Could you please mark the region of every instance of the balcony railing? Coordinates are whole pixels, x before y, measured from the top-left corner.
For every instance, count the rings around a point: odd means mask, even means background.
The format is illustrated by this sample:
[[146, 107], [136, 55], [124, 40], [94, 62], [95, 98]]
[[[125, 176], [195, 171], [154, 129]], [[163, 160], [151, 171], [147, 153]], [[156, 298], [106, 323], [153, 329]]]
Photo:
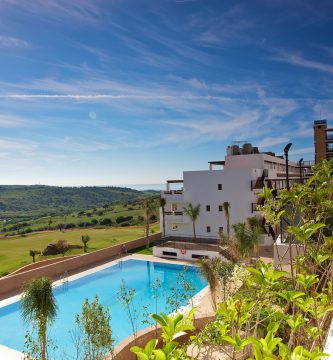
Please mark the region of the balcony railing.
[[255, 203], [251, 203], [251, 212], [253, 213], [261, 210], [258, 210], [258, 206], [263, 204]]
[[183, 190], [167, 190], [163, 192], [165, 195], [171, 195], [176, 194], [174, 195], [179, 195], [183, 194]]
[[256, 179], [258, 180], [251, 180], [251, 190], [260, 189], [262, 189], [264, 186], [264, 181], [260, 178]]
[[183, 216], [183, 212], [181, 211], [167, 211], [166, 210], [165, 215], [172, 215], [179, 216]]

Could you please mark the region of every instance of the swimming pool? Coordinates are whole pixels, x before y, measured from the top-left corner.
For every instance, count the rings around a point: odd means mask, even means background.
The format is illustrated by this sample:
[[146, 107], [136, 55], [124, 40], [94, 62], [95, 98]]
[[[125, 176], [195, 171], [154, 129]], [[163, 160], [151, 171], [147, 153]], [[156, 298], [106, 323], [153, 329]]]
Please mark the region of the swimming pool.
[[[58, 307], [57, 318], [50, 331], [50, 336], [58, 347], [57, 354], [60, 358], [65, 358], [65, 353], [69, 360], [74, 353], [74, 347], [71, 334], [75, 327], [74, 322], [75, 313], [81, 313], [82, 305], [85, 298], [92, 300], [97, 293], [101, 303], [105, 306], [109, 305], [111, 314], [111, 324], [116, 343], [131, 335], [132, 331], [124, 309], [118, 299], [118, 291], [122, 281], [125, 281], [127, 287], [135, 290], [135, 296], [133, 302], [134, 306], [140, 314], [137, 322], [138, 330], [148, 326], [142, 322], [144, 315], [141, 306], [145, 306], [155, 313], [155, 300], [154, 295], [156, 291], [152, 286], [158, 277], [162, 287], [157, 291], [158, 307], [158, 312], [168, 311], [167, 298], [172, 296], [171, 288], [180, 289], [178, 277], [184, 270], [184, 265], [149, 261], [134, 259], [129, 259], [104, 268], [69, 282], [67, 286], [56, 287], [54, 291]], [[0, 309], [0, 344], [22, 352], [24, 341], [24, 336], [27, 330], [21, 318], [19, 300]], [[188, 267], [183, 276], [194, 286], [194, 293], [197, 293], [207, 285], [200, 275], [195, 267]], [[187, 305], [185, 301], [180, 305]]]

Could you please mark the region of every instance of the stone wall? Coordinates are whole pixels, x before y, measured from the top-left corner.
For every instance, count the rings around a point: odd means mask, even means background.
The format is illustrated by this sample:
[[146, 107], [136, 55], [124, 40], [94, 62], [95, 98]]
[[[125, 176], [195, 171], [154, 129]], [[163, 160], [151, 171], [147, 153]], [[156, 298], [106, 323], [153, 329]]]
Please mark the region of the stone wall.
[[[116, 245], [90, 253], [79, 255], [73, 258], [67, 259], [66, 258], [53, 264], [49, 264], [17, 274], [9, 275], [0, 279], [0, 299], [3, 299], [16, 292], [16, 293], [21, 291], [23, 285], [32, 278], [44, 276], [54, 279], [58, 279], [60, 275], [64, 274], [65, 272], [72, 273], [78, 272], [79, 269], [90, 267], [108, 261], [122, 253], [122, 246], [125, 244], [127, 251], [135, 249], [144, 246], [146, 243], [146, 238], [141, 238], [117, 245]], [[154, 242], [161, 238], [161, 232], [150, 236], [150, 242]]]

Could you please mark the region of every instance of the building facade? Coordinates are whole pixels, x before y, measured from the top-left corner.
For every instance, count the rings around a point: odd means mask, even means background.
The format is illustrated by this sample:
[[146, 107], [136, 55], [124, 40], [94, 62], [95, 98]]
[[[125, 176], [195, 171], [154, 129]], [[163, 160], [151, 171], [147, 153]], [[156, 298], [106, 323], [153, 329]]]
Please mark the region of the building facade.
[[[286, 187], [286, 160], [271, 153], [259, 153], [258, 148], [253, 148], [250, 144], [246, 144], [241, 148], [232, 145], [227, 148], [227, 155], [224, 161], [215, 161], [209, 162], [209, 169], [200, 171], [184, 171], [182, 180], [167, 180], [166, 190], [161, 192], [166, 201], [165, 210], [165, 237], [188, 238], [193, 237], [193, 225], [191, 220], [185, 213], [184, 209], [190, 204], [194, 206], [200, 204], [200, 213], [196, 222], [196, 235], [198, 239], [218, 239], [221, 231], [226, 232], [227, 226], [227, 221], [222, 204], [227, 201], [230, 205], [230, 225], [246, 221], [247, 218], [260, 214], [257, 210], [257, 205], [260, 200], [258, 193], [262, 192], [264, 185], [277, 189]], [[290, 182], [300, 178], [300, 169], [297, 163], [289, 162], [289, 174]], [[173, 190], [175, 183], [182, 184], [182, 188]], [[163, 226], [163, 219], [161, 215], [161, 230]]]
[[314, 129], [314, 134], [315, 156], [315, 162], [318, 163], [325, 159], [329, 160], [329, 159], [333, 158], [333, 128], [327, 128], [327, 120], [316, 120], [313, 125]]

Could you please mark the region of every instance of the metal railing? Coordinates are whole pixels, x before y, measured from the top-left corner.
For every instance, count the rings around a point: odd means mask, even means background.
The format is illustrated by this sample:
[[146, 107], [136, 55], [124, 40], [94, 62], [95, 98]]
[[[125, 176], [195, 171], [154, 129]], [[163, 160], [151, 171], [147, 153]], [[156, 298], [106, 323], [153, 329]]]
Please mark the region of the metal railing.
[[165, 215], [171, 215], [182, 216], [183, 214], [183, 212], [181, 211], [167, 211], [166, 210]]
[[179, 195], [183, 194], [183, 190], [167, 190], [163, 191], [163, 194], [167, 195], [171, 195], [176, 194], [174, 195]]

